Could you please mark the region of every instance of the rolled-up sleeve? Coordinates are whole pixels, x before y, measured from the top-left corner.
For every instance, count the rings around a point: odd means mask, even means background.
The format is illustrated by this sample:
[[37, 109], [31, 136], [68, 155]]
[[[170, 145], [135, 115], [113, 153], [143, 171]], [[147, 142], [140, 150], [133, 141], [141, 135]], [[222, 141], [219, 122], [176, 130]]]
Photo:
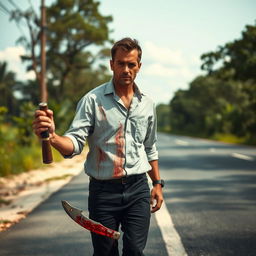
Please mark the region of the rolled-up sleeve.
[[149, 162], [154, 160], [158, 160], [158, 152], [156, 147], [157, 135], [157, 119], [155, 107], [154, 105], [153, 110], [153, 114], [149, 119], [149, 123], [145, 140], [144, 141], [145, 153], [146, 151], [147, 157]]
[[72, 157], [81, 153], [84, 147], [86, 140], [89, 135], [89, 134], [93, 132], [94, 122], [94, 106], [91, 102], [91, 101], [90, 97], [86, 95], [78, 103], [75, 116], [69, 128], [65, 133], [64, 136], [65, 136], [71, 139], [74, 146], [74, 150], [72, 154], [68, 156], [63, 156], [66, 158], [72, 158]]

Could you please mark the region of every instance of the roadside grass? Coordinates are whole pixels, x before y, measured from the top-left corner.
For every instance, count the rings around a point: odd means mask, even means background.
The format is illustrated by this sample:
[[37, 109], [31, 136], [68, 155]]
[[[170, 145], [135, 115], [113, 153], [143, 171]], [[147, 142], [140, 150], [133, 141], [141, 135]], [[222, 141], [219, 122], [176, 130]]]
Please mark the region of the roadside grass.
[[61, 176], [57, 176], [45, 179], [45, 182], [49, 182], [59, 180], [65, 179], [74, 175], [70, 174], [65, 174]]
[[209, 138], [211, 139], [227, 143], [240, 144], [248, 144], [248, 138], [246, 137], [238, 137], [234, 135], [230, 134], [222, 134], [218, 133]]
[[[41, 150], [40, 143], [34, 143], [30, 146], [25, 146], [21, 147], [18, 145], [9, 145], [11, 144], [6, 145], [0, 149], [0, 177], [9, 176], [7, 175], [17, 174], [28, 171], [33, 169], [40, 168], [46, 166], [42, 162]], [[60, 161], [62, 158], [57, 151], [52, 149], [54, 161]]]
[[0, 225], [4, 225], [12, 223], [12, 221], [3, 219], [2, 221], [0, 218]]
[[7, 200], [0, 197], [0, 206], [5, 205], [9, 205], [11, 202], [11, 200]]
[[[15, 147], [15, 150], [12, 151], [8, 150], [8, 152], [1, 152], [5, 150], [0, 150], [0, 153], [3, 156], [0, 156], [0, 177], [2, 177], [10, 175], [17, 174], [28, 171], [34, 169], [46, 167], [47, 165], [43, 164], [42, 161], [42, 156], [41, 149], [40, 145], [33, 145], [29, 147]], [[53, 154], [53, 158], [55, 162], [61, 161], [63, 159], [58, 152], [54, 149], [52, 149]]]
[[196, 138], [200, 138], [218, 141], [221, 142], [235, 144], [248, 145], [255, 146], [256, 144], [256, 138], [250, 138], [249, 136], [239, 137], [235, 135], [227, 133], [217, 133], [211, 136], [202, 135], [183, 132], [179, 132], [175, 131], [176, 132], [170, 131], [160, 131], [163, 132], [168, 133], [173, 135], [184, 136], [188, 136]]
[[[0, 177], [17, 174], [38, 168], [41, 168], [45, 166], [42, 162], [41, 144], [35, 135], [30, 135], [29, 140], [25, 143], [21, 143], [22, 139], [17, 128], [12, 126], [8, 124], [2, 124], [0, 127], [0, 139], [1, 143], [0, 152]], [[52, 149], [54, 161], [59, 161], [63, 159], [61, 155], [54, 149]]]

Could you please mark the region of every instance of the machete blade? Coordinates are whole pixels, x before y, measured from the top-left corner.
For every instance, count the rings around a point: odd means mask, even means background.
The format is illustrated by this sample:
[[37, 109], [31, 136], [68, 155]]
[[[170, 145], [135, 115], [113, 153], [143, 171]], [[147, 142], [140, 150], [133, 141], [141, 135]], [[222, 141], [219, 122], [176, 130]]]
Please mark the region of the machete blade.
[[92, 232], [105, 236], [109, 237], [113, 239], [119, 239], [120, 235], [120, 233], [116, 231], [106, 227], [99, 223], [90, 219], [82, 213], [83, 211], [70, 205], [67, 201], [62, 201], [62, 205], [67, 214], [77, 223], [81, 226]]

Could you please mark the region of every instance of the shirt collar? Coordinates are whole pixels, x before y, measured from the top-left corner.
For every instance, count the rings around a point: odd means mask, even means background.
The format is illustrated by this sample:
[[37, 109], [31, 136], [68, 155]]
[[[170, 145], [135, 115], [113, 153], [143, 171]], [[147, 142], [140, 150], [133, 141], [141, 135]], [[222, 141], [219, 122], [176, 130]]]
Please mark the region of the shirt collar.
[[141, 101], [142, 97], [142, 95], [145, 95], [142, 93], [141, 92], [136, 83], [135, 82], [134, 87], [135, 91], [134, 89], [135, 93], [136, 97], [137, 96], [140, 101]]
[[[104, 94], [107, 95], [107, 94], [111, 94], [115, 95], [116, 94], [114, 88], [113, 79], [111, 79], [107, 84], [106, 82]], [[134, 85], [134, 90], [135, 88], [134, 92], [138, 99], [141, 101], [143, 93], [142, 94], [136, 83]]]
[[106, 95], [109, 94], [115, 94], [114, 85], [113, 84], [113, 80], [111, 79], [107, 84], [106, 82], [104, 94]]

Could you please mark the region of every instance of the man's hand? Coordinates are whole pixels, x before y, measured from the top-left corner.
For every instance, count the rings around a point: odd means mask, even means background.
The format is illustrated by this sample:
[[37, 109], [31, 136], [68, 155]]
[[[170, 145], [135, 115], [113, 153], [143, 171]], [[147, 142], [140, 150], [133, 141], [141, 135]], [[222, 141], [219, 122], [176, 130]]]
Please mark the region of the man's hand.
[[45, 131], [48, 130], [49, 130], [49, 134], [50, 138], [52, 137], [55, 132], [55, 125], [54, 123], [53, 112], [49, 109], [45, 111], [40, 110], [36, 110], [35, 113], [35, 118], [33, 122], [33, 129], [35, 134], [39, 137], [41, 137], [40, 134]]
[[163, 202], [163, 198], [162, 187], [160, 184], [156, 184], [155, 187], [154, 185], [151, 191], [151, 204], [152, 208], [151, 209], [151, 213], [153, 213], [159, 210], [160, 209]]
[[53, 114], [53, 111], [49, 110], [45, 110], [47, 111], [37, 110], [35, 112], [35, 118], [33, 122], [33, 129], [35, 134], [40, 138], [41, 138], [41, 133], [47, 130], [49, 131], [50, 144], [62, 154], [62, 155], [67, 156], [71, 155], [74, 151], [74, 146], [72, 140], [69, 138], [64, 136], [60, 136], [55, 133], [55, 126]]

